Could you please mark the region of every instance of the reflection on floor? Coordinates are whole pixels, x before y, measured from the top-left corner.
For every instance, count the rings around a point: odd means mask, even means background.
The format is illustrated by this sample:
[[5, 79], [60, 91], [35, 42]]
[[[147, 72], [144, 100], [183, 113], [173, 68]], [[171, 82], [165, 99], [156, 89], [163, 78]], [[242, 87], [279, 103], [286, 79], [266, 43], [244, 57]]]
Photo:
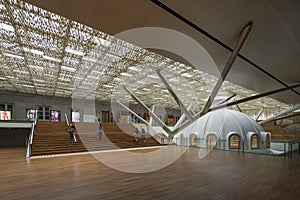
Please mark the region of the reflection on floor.
[[[300, 156], [295, 156], [291, 159], [280, 157], [252, 154], [240, 154], [233, 152], [213, 151], [201, 160], [198, 156], [198, 148], [189, 148], [178, 160], [166, 167], [156, 171], [147, 173], [126, 173], [107, 167], [90, 154], [82, 155], [25, 160], [25, 149], [15, 148], [0, 149], [1, 164], [0, 169], [0, 195], [2, 200], [11, 199], [131, 199], [253, 199], [294, 199], [300, 196], [299, 182], [300, 178]], [[114, 159], [126, 161], [126, 158], [114, 153]]]

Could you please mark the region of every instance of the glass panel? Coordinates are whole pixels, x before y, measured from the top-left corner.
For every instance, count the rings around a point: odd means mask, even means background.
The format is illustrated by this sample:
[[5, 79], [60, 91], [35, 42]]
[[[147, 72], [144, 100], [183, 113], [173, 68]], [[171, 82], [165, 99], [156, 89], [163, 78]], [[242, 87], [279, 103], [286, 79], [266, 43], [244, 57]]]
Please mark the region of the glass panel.
[[217, 139], [215, 135], [213, 134], [209, 134], [207, 137], [207, 148], [210, 149], [215, 148], [217, 141]]
[[7, 107], [7, 111], [13, 111], [13, 105], [9, 105], [8, 103]]
[[191, 135], [190, 140], [190, 145], [192, 146], [196, 146], [197, 144], [197, 139], [196, 135], [192, 134], [194, 135]]
[[253, 135], [251, 138], [251, 148], [253, 149], [257, 149], [258, 147], [258, 136], [257, 135]]
[[270, 148], [270, 135], [268, 133], [266, 136], [266, 148]]
[[38, 119], [39, 119], [43, 120], [44, 118], [44, 114], [43, 107], [39, 107], [38, 110]]
[[5, 108], [5, 104], [0, 104], [0, 110], [3, 110], [4, 112]]
[[229, 139], [229, 148], [232, 149], [239, 149], [240, 147], [240, 137], [237, 135], [231, 135]]

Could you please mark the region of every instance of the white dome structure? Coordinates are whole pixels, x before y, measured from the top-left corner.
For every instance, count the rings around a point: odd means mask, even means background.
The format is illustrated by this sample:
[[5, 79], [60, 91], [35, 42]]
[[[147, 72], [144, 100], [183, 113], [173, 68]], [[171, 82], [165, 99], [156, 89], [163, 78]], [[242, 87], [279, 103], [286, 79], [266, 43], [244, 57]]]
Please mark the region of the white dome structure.
[[242, 149], [246, 150], [269, 149], [270, 147], [270, 133], [264, 131], [262, 127], [254, 120], [248, 116], [240, 112], [232, 110], [226, 109], [221, 109], [214, 111], [210, 112], [205, 115], [197, 120], [189, 126], [175, 135], [173, 140], [176, 144], [180, 145], [189, 146], [195, 146], [203, 148], [215, 148], [227, 150], [230, 149]]

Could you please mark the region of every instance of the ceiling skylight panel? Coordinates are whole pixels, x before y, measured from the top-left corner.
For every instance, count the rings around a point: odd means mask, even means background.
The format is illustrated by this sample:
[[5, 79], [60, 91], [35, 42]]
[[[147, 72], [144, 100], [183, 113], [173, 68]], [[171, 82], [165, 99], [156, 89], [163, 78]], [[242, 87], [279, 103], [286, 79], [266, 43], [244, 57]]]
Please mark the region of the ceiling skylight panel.
[[85, 26], [81, 24], [75, 23], [78, 25], [74, 27], [75, 22], [72, 22], [72, 28], [70, 30], [70, 39], [76, 42], [78, 42], [82, 44], [82, 45], [86, 45], [90, 40], [92, 40], [91, 30], [90, 30]]
[[102, 57], [103, 57], [104, 54], [105, 53], [100, 50], [93, 48], [91, 49], [89, 49], [89, 50], [85, 56], [92, 58], [98, 59]]
[[76, 67], [77, 69], [78, 64], [79, 66], [80, 60], [80, 59], [75, 57], [75, 58], [65, 56], [63, 59], [63, 65], [72, 66], [75, 68]]
[[1, 29], [0, 30], [0, 36], [1, 40], [10, 41], [11, 43], [15, 43], [16, 39], [16, 33], [14, 32], [8, 31]]
[[110, 57], [106, 59], [108, 59], [108, 61], [112, 61], [113, 62], [121, 59], [122, 58], [118, 55], [114, 53], [108, 52], [106, 52], [105, 55], [106, 58], [107, 56]]
[[58, 37], [64, 37], [67, 31], [67, 27], [69, 20], [65, 18], [60, 16], [53, 13], [50, 13], [44, 10], [38, 8], [36, 12], [42, 20], [44, 24], [45, 27], [45, 25], [49, 26], [45, 30], [49, 33]]
[[5, 40], [7, 39], [2, 38], [2, 35], [0, 35], [0, 47], [2, 50], [2, 52], [6, 50], [8, 51], [16, 49], [18, 49], [18, 47], [16, 43]]

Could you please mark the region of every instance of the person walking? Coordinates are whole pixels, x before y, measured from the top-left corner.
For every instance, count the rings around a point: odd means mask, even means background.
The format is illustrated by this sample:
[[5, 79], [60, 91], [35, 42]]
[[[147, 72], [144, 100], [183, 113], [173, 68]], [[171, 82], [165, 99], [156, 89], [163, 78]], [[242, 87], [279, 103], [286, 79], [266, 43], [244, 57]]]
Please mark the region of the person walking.
[[69, 146], [72, 145], [72, 144], [74, 140], [75, 126], [72, 124], [70, 124], [68, 130], [69, 136], [70, 140], [69, 138], [70, 143]]

